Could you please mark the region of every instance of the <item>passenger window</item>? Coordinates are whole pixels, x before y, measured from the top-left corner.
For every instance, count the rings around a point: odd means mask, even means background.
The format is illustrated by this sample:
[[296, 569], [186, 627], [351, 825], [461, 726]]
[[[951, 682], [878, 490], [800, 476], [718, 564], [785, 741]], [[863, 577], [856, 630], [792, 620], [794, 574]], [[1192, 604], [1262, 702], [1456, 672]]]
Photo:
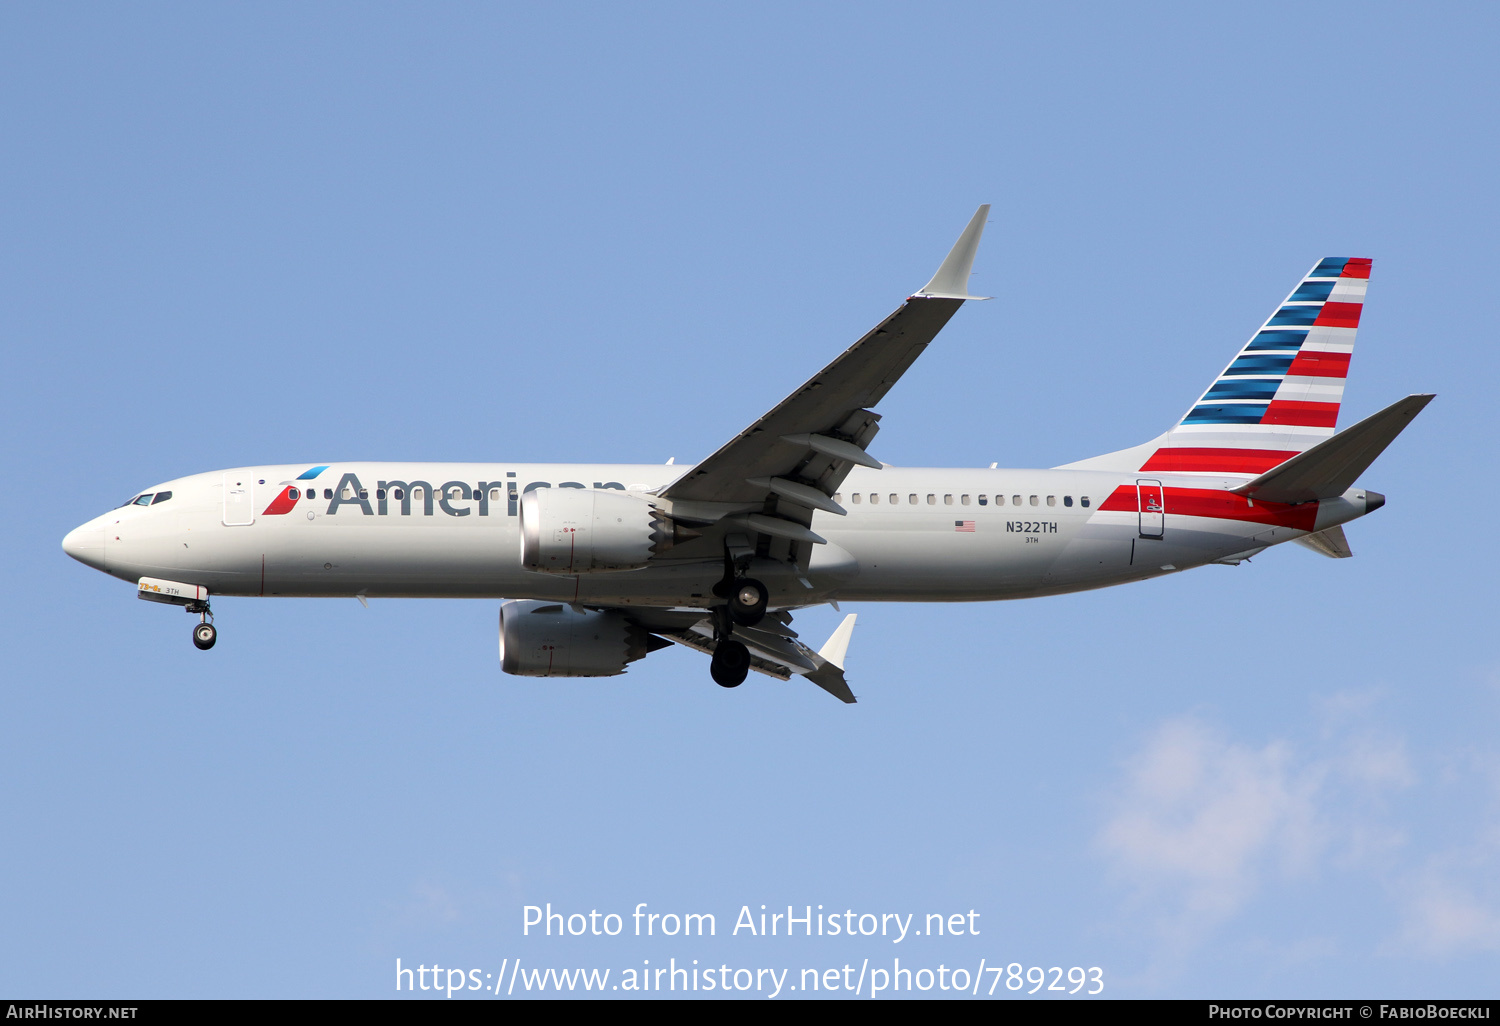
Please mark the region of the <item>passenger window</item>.
[[960, 503], [963, 505], [970, 505], [970, 494], [962, 494], [960, 497]]
[[395, 499], [399, 501], [403, 500], [405, 497], [404, 490], [400, 488], [396, 488], [392, 490], [392, 494]]
[[984, 506], [988, 504], [988, 497], [985, 495], [978, 495], [978, 505]]
[[878, 504], [880, 500], [879, 499], [879, 493], [871, 493], [869, 497], [869, 502], [872, 504]]
[[1030, 495], [1029, 498], [1030, 505], [1034, 507], [1039, 505], [1039, 495]]
[[333, 498], [333, 490], [330, 488], [324, 488], [324, 498], [330, 500]]
[[174, 494], [170, 491], [163, 491], [156, 494], [152, 502], [153, 505], [170, 500]]
[[133, 504], [146, 506], [150, 504], [153, 498], [153, 493], [147, 493], [136, 498]]
[[890, 504], [894, 505], [899, 504], [899, 495], [895, 493], [892, 493], [888, 496]]
[[501, 490], [498, 488], [491, 488], [489, 494], [490, 501], [499, 501], [501, 497]]
[[1005, 496], [1002, 494], [998, 494], [994, 497], [995, 505], [1001, 506], [1005, 505]]
[[1048, 495], [1046, 498], [1046, 504], [1050, 507], [1056, 507], [1056, 495]]
[[384, 501], [386, 498], [386, 490], [382, 488], [378, 488], [376, 494], [378, 500]]
[[1012, 495], [1012, 504], [1016, 506], [1022, 505], [1022, 496], [1018, 495]]
[[931, 493], [927, 494], [927, 502], [930, 506], [936, 504], [936, 495]]
[[861, 504], [862, 499], [861, 493], [853, 493], [851, 497], [854, 504]]
[[948, 505], [952, 505], [954, 500], [952, 494], [944, 494], [944, 504]]
[[842, 503], [842, 493], [836, 492], [833, 497], [833, 500], [838, 503]]
[[1081, 496], [1080, 499], [1080, 503], [1083, 508], [1088, 508], [1090, 505], [1090, 499], [1086, 496]]
[[914, 493], [910, 493], [908, 499], [909, 504], [916, 505], [919, 501], [918, 495]]
[[1073, 498], [1069, 495], [1065, 495], [1063, 501], [1065, 507], [1073, 507]]
[[363, 488], [359, 490], [359, 496], [361, 500], [368, 500], [368, 490]]
[[288, 498], [292, 501], [297, 501], [300, 497], [300, 490], [294, 486], [288, 489]]

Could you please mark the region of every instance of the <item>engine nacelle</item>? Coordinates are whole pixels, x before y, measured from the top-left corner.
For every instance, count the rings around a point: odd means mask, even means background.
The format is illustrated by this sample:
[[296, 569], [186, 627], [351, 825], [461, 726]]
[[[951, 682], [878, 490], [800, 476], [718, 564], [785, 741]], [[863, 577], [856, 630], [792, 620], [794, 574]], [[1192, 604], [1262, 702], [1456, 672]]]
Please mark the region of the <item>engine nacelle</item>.
[[541, 601], [513, 601], [503, 604], [500, 611], [499, 651], [502, 668], [506, 673], [534, 677], [585, 677], [618, 675], [625, 672], [626, 664], [646, 656], [652, 636], [639, 627], [631, 625], [620, 611], [576, 611], [568, 605]]
[[685, 532], [643, 498], [614, 490], [559, 488], [531, 490], [523, 494], [520, 506], [520, 529], [523, 565], [527, 570], [564, 574], [579, 574], [637, 569], [645, 566], [653, 555], [666, 551]]

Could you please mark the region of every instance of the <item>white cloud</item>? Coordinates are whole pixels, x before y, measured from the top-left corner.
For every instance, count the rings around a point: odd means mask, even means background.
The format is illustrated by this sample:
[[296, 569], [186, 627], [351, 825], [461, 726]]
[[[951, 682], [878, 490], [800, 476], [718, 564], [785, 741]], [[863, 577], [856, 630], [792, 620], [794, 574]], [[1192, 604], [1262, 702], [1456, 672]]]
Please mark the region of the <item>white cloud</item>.
[[1162, 982], [1180, 975], [1195, 956], [1212, 957], [1230, 929], [1240, 950], [1276, 953], [1298, 967], [1348, 951], [1360, 956], [1450, 962], [1500, 953], [1500, 755], [1486, 717], [1470, 718], [1462, 735], [1424, 735], [1390, 718], [1380, 691], [1348, 692], [1315, 701], [1313, 715], [1270, 736], [1247, 738], [1200, 715], [1167, 719], [1139, 741], [1106, 799], [1096, 846], [1122, 895], [1124, 917], [1116, 923], [1139, 942], [1146, 977]]
[[1401, 932], [1387, 948], [1398, 953], [1440, 958], [1476, 952], [1500, 952], [1500, 759], [1491, 754], [1471, 755], [1448, 766], [1442, 783], [1460, 787], [1477, 779], [1482, 789], [1478, 802], [1482, 825], [1469, 842], [1429, 854], [1419, 870], [1407, 875], [1400, 885], [1404, 916]]
[[[1493, 900], [1452, 879], [1449, 873], [1431, 871], [1422, 876], [1411, 889], [1407, 903], [1404, 927], [1395, 949], [1405, 948], [1430, 957], [1440, 957], [1477, 950], [1492, 951], [1500, 950], [1500, 911]], [[1491, 858], [1491, 873], [1495, 867]]]
[[1258, 748], [1235, 742], [1197, 718], [1185, 717], [1166, 722], [1128, 764], [1124, 784], [1099, 840], [1116, 873], [1162, 912], [1155, 924], [1173, 947], [1191, 943], [1239, 910], [1254, 892], [1267, 872], [1295, 872], [1308, 868], [1327, 841], [1319, 821], [1318, 800], [1327, 769], [1298, 762], [1287, 742], [1276, 741]]
[[[1158, 971], [1179, 962], [1264, 894], [1326, 871], [1361, 873], [1377, 893], [1387, 878], [1398, 877], [1407, 839], [1389, 812], [1391, 800], [1413, 787], [1417, 778], [1403, 737], [1372, 723], [1379, 696], [1346, 692], [1322, 702], [1315, 730], [1248, 743], [1197, 716], [1182, 716], [1161, 724], [1125, 763], [1123, 778], [1111, 798], [1098, 841], [1113, 876], [1129, 892], [1130, 922], [1150, 939]], [[1310, 941], [1305, 936], [1285, 938], [1286, 944]]]
[[[1347, 692], [1321, 702], [1311, 730], [1247, 742], [1197, 716], [1181, 716], [1162, 723], [1125, 762], [1119, 784], [1109, 797], [1097, 844], [1114, 878], [1127, 890], [1128, 923], [1148, 944], [1156, 974], [1172, 974], [1191, 953], [1257, 901], [1275, 901], [1296, 878], [1337, 879], [1391, 903], [1375, 915], [1392, 925], [1384, 937], [1355, 935], [1343, 940], [1372, 953], [1440, 959], [1500, 951], [1500, 758], [1490, 748], [1442, 749], [1422, 760], [1428, 772], [1419, 776], [1406, 736], [1377, 722], [1379, 695]], [[1325, 932], [1335, 924], [1298, 920], [1307, 933], [1272, 941], [1282, 948], [1311, 943], [1321, 951], [1339, 943]], [[1460, 810], [1437, 837], [1413, 824], [1429, 823], [1433, 808]]]

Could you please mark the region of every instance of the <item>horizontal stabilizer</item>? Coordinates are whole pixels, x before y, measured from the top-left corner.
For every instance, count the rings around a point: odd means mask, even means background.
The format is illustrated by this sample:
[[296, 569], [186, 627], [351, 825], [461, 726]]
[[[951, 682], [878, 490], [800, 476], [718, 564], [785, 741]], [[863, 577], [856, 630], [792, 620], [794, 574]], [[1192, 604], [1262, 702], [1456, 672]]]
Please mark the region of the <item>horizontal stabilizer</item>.
[[1394, 439], [1434, 397], [1430, 393], [1407, 397], [1277, 466], [1233, 491], [1254, 500], [1293, 504], [1342, 496]]
[[1298, 543], [1330, 558], [1350, 558], [1353, 554], [1343, 530], [1342, 526], [1337, 525], [1323, 531], [1293, 539]]

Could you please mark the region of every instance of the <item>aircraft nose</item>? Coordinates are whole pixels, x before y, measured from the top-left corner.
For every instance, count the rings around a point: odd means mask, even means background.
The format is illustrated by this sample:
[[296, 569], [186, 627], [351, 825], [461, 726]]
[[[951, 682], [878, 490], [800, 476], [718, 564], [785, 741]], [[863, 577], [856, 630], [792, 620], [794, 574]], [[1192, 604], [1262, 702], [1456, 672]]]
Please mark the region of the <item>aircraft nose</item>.
[[92, 521], [69, 532], [62, 541], [62, 548], [66, 554], [90, 567], [101, 570], [105, 570], [105, 532], [103, 522]]

